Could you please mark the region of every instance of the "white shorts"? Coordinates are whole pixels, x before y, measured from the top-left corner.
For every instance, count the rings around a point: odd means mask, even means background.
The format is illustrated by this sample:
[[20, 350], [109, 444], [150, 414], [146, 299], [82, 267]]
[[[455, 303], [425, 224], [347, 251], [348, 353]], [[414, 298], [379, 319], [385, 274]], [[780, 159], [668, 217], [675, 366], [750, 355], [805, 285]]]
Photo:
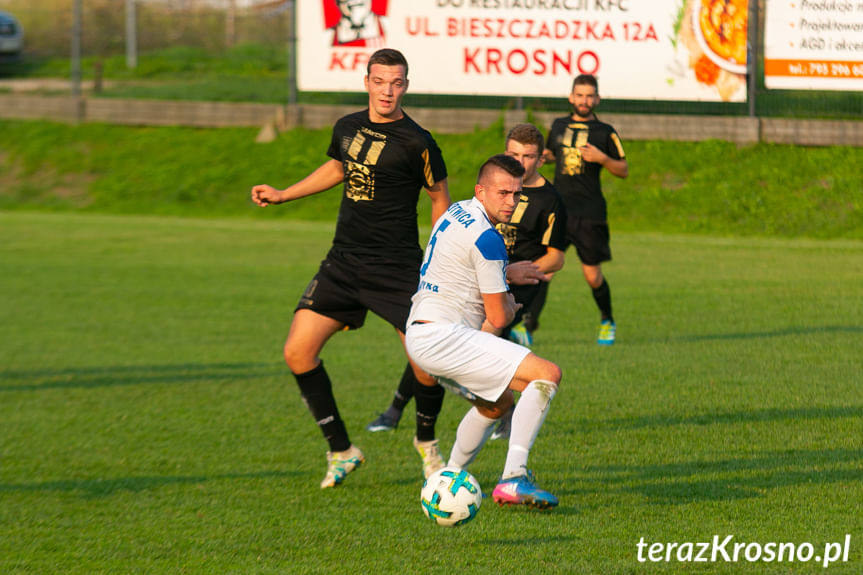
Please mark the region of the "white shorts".
[[482, 399], [492, 402], [496, 401], [508, 387], [522, 361], [530, 353], [529, 349], [503, 338], [459, 324], [431, 323], [409, 325], [407, 329], [405, 343], [408, 354], [424, 371], [436, 377], [454, 382]]

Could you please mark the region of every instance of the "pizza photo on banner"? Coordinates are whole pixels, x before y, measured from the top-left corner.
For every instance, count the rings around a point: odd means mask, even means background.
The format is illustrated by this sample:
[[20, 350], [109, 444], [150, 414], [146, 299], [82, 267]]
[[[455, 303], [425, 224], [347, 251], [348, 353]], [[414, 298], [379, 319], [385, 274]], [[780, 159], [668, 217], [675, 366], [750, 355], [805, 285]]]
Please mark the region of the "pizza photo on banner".
[[[722, 101], [734, 100], [735, 95], [745, 89], [747, 68], [748, 0], [685, 0], [681, 8], [676, 26], [679, 48], [687, 52], [686, 65], [699, 83], [714, 88]], [[687, 74], [678, 68], [678, 76]]]

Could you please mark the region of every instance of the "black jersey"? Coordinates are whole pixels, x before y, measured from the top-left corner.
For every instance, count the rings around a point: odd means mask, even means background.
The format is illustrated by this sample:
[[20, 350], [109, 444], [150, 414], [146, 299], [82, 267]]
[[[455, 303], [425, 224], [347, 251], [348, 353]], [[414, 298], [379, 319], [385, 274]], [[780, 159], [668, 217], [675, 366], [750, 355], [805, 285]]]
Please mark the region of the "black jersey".
[[575, 120], [570, 116], [555, 119], [550, 130], [547, 147], [553, 152], [556, 160], [554, 184], [563, 199], [570, 216], [603, 221], [607, 220], [606, 202], [601, 190], [600, 173], [602, 165], [583, 161], [579, 148], [588, 142], [615, 160], [626, 158], [618, 135], [613, 127], [594, 118], [588, 121]]
[[565, 251], [567, 246], [566, 239], [567, 212], [559, 194], [550, 182], [544, 179], [544, 185], [537, 187], [527, 187], [523, 188], [518, 204], [509, 223], [499, 223], [497, 228], [504, 238], [510, 261], [534, 260], [546, 254], [548, 246]]
[[407, 259], [411, 261], [421, 259], [417, 218], [417, 206], [420, 190], [446, 178], [447, 172], [441, 152], [431, 135], [405, 114], [402, 118], [394, 122], [372, 123], [367, 109], [343, 117], [336, 122], [327, 155], [342, 163], [344, 171], [344, 189], [333, 243], [333, 247], [348, 253], [379, 256], [390, 259]]

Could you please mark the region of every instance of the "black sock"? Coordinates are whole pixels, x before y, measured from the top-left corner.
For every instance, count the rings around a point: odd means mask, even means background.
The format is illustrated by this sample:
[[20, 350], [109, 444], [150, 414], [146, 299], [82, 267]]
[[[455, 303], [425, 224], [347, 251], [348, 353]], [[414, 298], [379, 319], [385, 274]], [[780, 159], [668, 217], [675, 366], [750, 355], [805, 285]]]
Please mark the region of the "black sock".
[[331, 382], [321, 362], [317, 367], [305, 373], [299, 374], [294, 374], [303, 400], [317, 423], [329, 445], [330, 451], [335, 452], [346, 451], [351, 445], [344, 423], [340, 417], [333, 393]]
[[610, 288], [607, 281], [603, 277], [603, 282], [599, 287], [592, 289], [593, 297], [601, 313], [602, 320], [613, 321]]
[[414, 388], [416, 379], [410, 363], [407, 363], [397, 390], [394, 395], [390, 408], [397, 413], [400, 414], [414, 395]]
[[440, 385], [428, 386], [423, 385], [418, 380], [414, 389], [416, 405], [416, 417], [417, 427], [416, 436], [418, 441], [431, 441], [435, 439], [435, 426], [437, 418], [441, 410], [444, 397], [444, 389]]

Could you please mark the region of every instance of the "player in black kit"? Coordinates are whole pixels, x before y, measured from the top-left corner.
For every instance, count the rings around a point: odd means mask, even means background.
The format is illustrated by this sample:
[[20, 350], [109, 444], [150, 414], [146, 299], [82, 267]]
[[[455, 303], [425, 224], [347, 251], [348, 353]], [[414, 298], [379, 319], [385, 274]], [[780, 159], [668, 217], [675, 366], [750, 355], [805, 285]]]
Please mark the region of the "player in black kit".
[[[497, 225], [497, 229], [504, 237], [510, 262], [533, 261], [542, 273], [551, 274], [562, 268], [565, 260], [567, 214], [560, 196], [552, 184], [538, 172], [543, 163], [544, 138], [541, 132], [532, 124], [518, 124], [511, 129], [505, 140], [505, 153], [519, 161], [525, 169], [522, 192], [517, 206], [509, 223]], [[536, 329], [548, 286], [547, 281], [534, 285], [510, 285], [511, 290], [517, 303], [523, 304], [512, 324], [505, 329], [502, 335], [522, 345], [529, 346], [533, 343], [533, 333]]]
[[601, 268], [602, 262], [611, 260], [610, 237], [607, 221], [606, 202], [601, 190], [600, 171], [604, 168], [617, 177], [624, 178], [628, 177], [628, 166], [618, 134], [611, 125], [599, 121], [593, 111], [599, 100], [597, 79], [590, 75], [579, 75], [574, 79], [572, 91], [569, 98], [573, 111], [571, 115], [555, 119], [550, 130], [545, 156], [548, 161], [555, 161], [555, 174], [554, 185], [563, 198], [568, 213], [567, 242], [575, 245], [585, 278], [592, 290], [593, 296], [601, 314], [601, 323], [598, 344], [609, 345], [614, 344], [616, 327], [612, 313], [611, 292]]
[[[425, 188], [432, 202], [432, 224], [450, 205], [445, 162], [434, 139], [402, 110], [401, 101], [408, 88], [408, 64], [401, 52], [383, 48], [370, 57], [364, 82], [369, 98], [369, 108], [337, 120], [327, 154], [330, 159], [301, 181], [281, 191], [268, 185], [255, 185], [251, 191], [252, 200], [261, 207], [299, 199], [344, 184], [335, 235], [331, 249], [297, 305], [284, 350], [284, 358], [295, 377], [303, 399], [329, 444], [328, 469], [321, 488], [338, 486], [346, 476], [365, 461], [364, 454], [350, 440], [333, 395], [331, 383], [319, 354], [326, 343], [338, 331], [361, 328], [368, 310], [394, 325], [403, 343], [405, 326], [418, 281], [422, 255], [419, 243], [417, 208], [420, 190]], [[443, 389], [428, 375], [409, 362], [402, 377], [402, 384], [413, 389], [417, 399], [417, 435], [413, 441], [423, 460], [425, 476], [444, 465], [434, 434], [434, 424], [443, 400]]]
[[[530, 123], [515, 125], [509, 132], [505, 141], [505, 153], [519, 161], [525, 169], [522, 190], [518, 204], [509, 223], [502, 223], [495, 226], [504, 238], [510, 262], [531, 261], [536, 264], [541, 272], [547, 275], [547, 280], [535, 285], [509, 285], [516, 301], [524, 306], [516, 312], [514, 320], [500, 335], [527, 347], [533, 345], [533, 333], [539, 325], [539, 315], [543, 307], [552, 274], [563, 267], [565, 259], [567, 213], [560, 196], [552, 184], [538, 172], [543, 163], [544, 138], [540, 130]], [[492, 434], [491, 439], [509, 438], [513, 411], [512, 407], [500, 420]]]

